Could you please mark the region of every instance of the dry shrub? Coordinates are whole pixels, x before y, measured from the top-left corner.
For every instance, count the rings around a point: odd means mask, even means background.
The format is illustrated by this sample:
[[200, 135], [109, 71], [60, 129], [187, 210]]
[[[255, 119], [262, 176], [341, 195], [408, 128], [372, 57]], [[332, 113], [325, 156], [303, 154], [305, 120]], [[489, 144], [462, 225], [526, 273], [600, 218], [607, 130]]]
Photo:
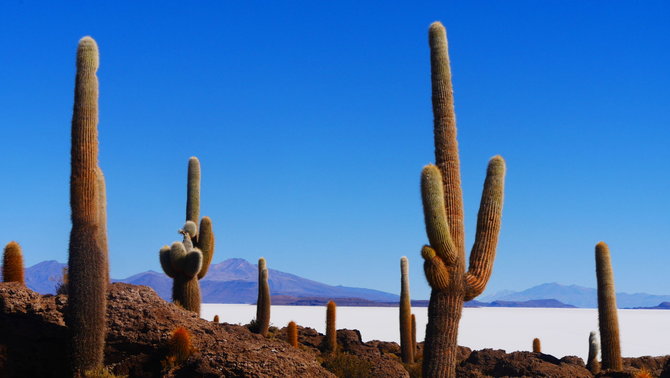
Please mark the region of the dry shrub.
[[325, 356], [322, 366], [340, 378], [362, 378], [371, 377], [372, 364], [368, 361], [360, 357], [347, 353], [330, 353]]
[[645, 368], [644, 368], [640, 370], [636, 372], [635, 371], [634, 377], [637, 378], [653, 378], [654, 376], [650, 371]]

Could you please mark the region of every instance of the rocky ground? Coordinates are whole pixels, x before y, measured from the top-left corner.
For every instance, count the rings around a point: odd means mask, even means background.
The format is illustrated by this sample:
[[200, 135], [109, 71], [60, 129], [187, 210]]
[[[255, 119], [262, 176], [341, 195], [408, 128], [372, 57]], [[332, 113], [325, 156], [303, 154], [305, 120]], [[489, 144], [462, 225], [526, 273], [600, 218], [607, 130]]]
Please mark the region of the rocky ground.
[[[325, 366], [342, 376], [371, 377], [408, 377], [420, 375], [420, 363], [406, 367], [399, 361], [399, 344], [377, 341], [363, 343], [357, 330], [338, 330], [339, 353], [330, 355], [321, 353], [324, 336], [312, 329], [299, 327], [300, 348], [294, 348], [284, 341], [286, 329], [272, 329], [268, 339], [252, 333], [245, 326], [211, 323], [161, 299], [149, 287], [115, 283], [110, 286], [108, 297], [107, 342], [105, 352], [105, 363], [113, 373], [133, 377], [290, 377], [324, 377], [335, 376]], [[67, 329], [62, 319], [68, 296], [40, 295], [16, 283], [0, 283], [0, 377], [67, 377]], [[501, 350], [472, 351], [461, 347], [458, 377], [593, 377], [579, 357], [558, 358], [540, 353], [522, 352], [505, 353]], [[670, 377], [670, 356], [625, 359], [626, 373], [602, 373], [597, 377], [633, 377], [643, 368], [653, 376]], [[184, 327], [190, 332], [195, 352], [186, 362], [173, 367], [166, 363], [168, 352], [167, 347], [172, 331], [178, 327]], [[421, 356], [422, 344], [417, 347]]]

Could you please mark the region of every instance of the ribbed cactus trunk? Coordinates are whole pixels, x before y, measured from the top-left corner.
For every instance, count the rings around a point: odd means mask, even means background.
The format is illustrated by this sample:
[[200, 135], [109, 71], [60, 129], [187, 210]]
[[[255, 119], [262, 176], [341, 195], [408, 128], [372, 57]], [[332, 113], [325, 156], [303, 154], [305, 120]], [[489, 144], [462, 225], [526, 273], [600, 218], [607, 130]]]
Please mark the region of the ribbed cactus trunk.
[[[100, 233], [99, 237], [103, 248], [103, 255], [105, 259], [104, 265], [109, 267], [108, 254], [108, 243], [107, 224], [106, 184], [104, 174], [101, 168], [98, 166], [96, 173], [98, 189], [99, 232]], [[106, 282], [110, 284], [109, 269], [106, 269]]]
[[601, 242], [596, 245], [595, 253], [596, 257], [596, 268], [598, 295], [598, 304], [599, 324], [601, 344], [601, 349], [602, 369], [622, 370], [622, 362], [620, 346], [618, 319], [614, 279], [609, 248], [606, 243]]
[[337, 339], [336, 316], [336, 303], [332, 300], [327, 303], [326, 324], [326, 331], [325, 346], [327, 351], [332, 352], [337, 352]]
[[599, 350], [599, 344], [596, 333], [592, 331], [589, 336], [589, 351], [587, 360], [586, 367], [592, 374], [596, 374], [600, 372], [600, 364], [597, 358]]
[[258, 262], [258, 268], [259, 274], [258, 285], [257, 311], [256, 318], [256, 333], [260, 334], [266, 338], [270, 326], [271, 302], [270, 290], [268, 280], [268, 270], [266, 266], [266, 262], [264, 258], [260, 258]]
[[68, 302], [65, 319], [71, 338], [71, 364], [74, 372], [81, 372], [102, 366], [106, 323], [105, 317], [107, 280], [109, 276], [106, 252], [106, 240], [102, 238], [100, 187], [98, 181], [98, 86], [96, 73], [98, 66], [98, 49], [94, 40], [88, 36], [80, 39], [77, 55], [77, 66], [72, 124], [72, 132], [70, 194], [72, 228], [70, 236], [68, 266]]
[[413, 353], [416, 359], [417, 349], [416, 328], [416, 318], [414, 314], [412, 314], [411, 317], [411, 331], [412, 347]]
[[491, 274], [499, 234], [502, 211], [505, 167], [504, 160], [499, 156], [493, 157], [489, 163], [479, 210], [475, 240], [470, 256], [469, 271], [465, 267], [464, 221], [456, 125], [446, 32], [441, 23], [437, 22], [431, 25], [429, 32], [429, 41], [431, 52], [431, 73], [436, 165], [427, 165], [422, 172], [421, 187], [426, 229], [430, 245], [423, 246], [422, 253], [426, 277], [432, 289], [428, 312], [428, 320], [424, 348], [423, 375], [427, 377], [455, 377], [455, 369], [457, 362], [457, 341], [458, 327], [464, 302], [473, 299], [484, 291]]
[[541, 353], [541, 342], [539, 338], [534, 338], [532, 344], [532, 348], [534, 353]]
[[290, 321], [287, 327], [287, 340], [293, 347], [298, 348], [298, 334], [297, 325], [294, 321]]
[[25, 285], [23, 259], [20, 245], [16, 241], [11, 241], [5, 246], [3, 256], [3, 267], [2, 265], [3, 282], [18, 282]]
[[201, 300], [199, 283], [197, 276], [187, 277], [181, 273], [174, 278], [172, 293], [172, 297], [175, 303], [187, 310], [200, 314], [201, 306]]
[[401, 288], [399, 312], [400, 337], [401, 345], [401, 355], [403, 363], [414, 363], [414, 352], [412, 340], [412, 323], [411, 304], [409, 286], [409, 272], [408, 261], [406, 257], [401, 257]]

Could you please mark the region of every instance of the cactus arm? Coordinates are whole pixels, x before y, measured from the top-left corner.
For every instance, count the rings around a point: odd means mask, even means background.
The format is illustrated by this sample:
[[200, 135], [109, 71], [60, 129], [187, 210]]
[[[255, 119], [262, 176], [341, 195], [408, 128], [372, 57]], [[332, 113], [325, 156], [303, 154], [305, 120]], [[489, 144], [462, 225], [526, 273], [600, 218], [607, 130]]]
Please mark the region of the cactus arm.
[[472, 300], [483, 292], [491, 275], [493, 266], [500, 229], [502, 213], [504, 190], [505, 164], [504, 159], [495, 155], [489, 162], [479, 211], [475, 241], [470, 257], [469, 269], [465, 276], [466, 282], [466, 290], [465, 301]]
[[196, 223], [198, 222], [200, 215], [200, 180], [201, 175], [200, 168], [200, 161], [195, 157], [190, 157], [188, 163], [187, 186], [187, 198], [186, 219]]
[[426, 230], [431, 247], [436, 251], [438, 256], [442, 258], [447, 265], [455, 265], [458, 259], [458, 253], [452, 239], [445, 209], [444, 196], [441, 173], [437, 166], [430, 164], [424, 167], [421, 177], [421, 189], [425, 220]]
[[184, 275], [188, 278], [192, 278], [196, 276], [202, 267], [203, 259], [202, 252], [198, 249], [194, 249], [187, 253], [184, 257], [182, 261], [182, 271]]
[[168, 246], [163, 246], [159, 252], [159, 257], [162, 268], [166, 274], [171, 278], [175, 278], [177, 272], [173, 269], [170, 256], [170, 252], [171, 248]]
[[174, 242], [171, 246], [169, 255], [171, 264], [173, 271], [177, 272], [181, 271], [182, 259], [187, 255], [187, 250], [182, 242]]
[[211, 219], [208, 217], [203, 217], [200, 223], [197, 246], [201, 251], [203, 256], [202, 267], [198, 274], [198, 279], [202, 279], [207, 273], [213, 257], [215, 242]]
[[444, 196], [448, 222], [451, 227], [451, 233], [457, 250], [464, 251], [464, 221], [461, 183], [456, 124], [452, 83], [446, 31], [442, 23], [436, 22], [430, 25], [429, 34], [429, 42], [431, 54], [431, 72], [432, 98], [434, 123], [435, 162], [443, 174]]
[[106, 282], [110, 282], [109, 272], [108, 241], [107, 227], [106, 194], [106, 187], [105, 178], [102, 170], [99, 166], [96, 168], [96, 172], [98, 191], [99, 230], [100, 234], [99, 237], [101, 242], [103, 257], [105, 260], [104, 266], [106, 267], [105, 270]]
[[425, 275], [432, 289], [439, 290], [447, 289], [449, 285], [449, 271], [442, 259], [437, 256], [435, 250], [426, 245], [422, 249], [422, 256], [424, 259], [424, 269]]

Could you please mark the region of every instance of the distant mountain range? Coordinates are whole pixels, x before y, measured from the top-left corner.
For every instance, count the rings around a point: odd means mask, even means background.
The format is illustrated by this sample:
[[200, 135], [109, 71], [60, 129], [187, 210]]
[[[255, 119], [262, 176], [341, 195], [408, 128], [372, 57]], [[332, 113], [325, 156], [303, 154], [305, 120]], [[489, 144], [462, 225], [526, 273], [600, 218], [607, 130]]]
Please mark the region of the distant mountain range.
[[[337, 299], [338, 305], [361, 306], [398, 306], [399, 295], [376, 290], [361, 288], [329, 285], [276, 270], [269, 269], [269, 281], [274, 304], [295, 305], [322, 305], [330, 299]], [[519, 292], [505, 291], [466, 303], [466, 307], [550, 307], [554, 308], [575, 307], [597, 307], [597, 289], [553, 283], [546, 283]], [[220, 263], [211, 265], [207, 275], [200, 283], [204, 303], [255, 303], [257, 296], [257, 284], [258, 270], [256, 265], [240, 258], [231, 258]], [[44, 294], [53, 294], [57, 285], [62, 278], [62, 272], [66, 265], [53, 260], [39, 263], [26, 269], [26, 285], [34, 291]], [[146, 271], [114, 282], [123, 282], [152, 287], [163, 299], [170, 300], [171, 294], [172, 280], [164, 274], [153, 271]], [[670, 302], [670, 295], [654, 295], [642, 293], [631, 294], [617, 293], [617, 303], [620, 308], [645, 308], [664, 309], [670, 307], [666, 302]], [[412, 306], [423, 307], [428, 305], [428, 300], [412, 300]]]
[[[597, 308], [597, 290], [593, 288], [588, 288], [575, 285], [564, 285], [556, 283], [545, 283], [519, 292], [507, 291], [502, 292], [481, 298], [484, 301], [525, 301], [544, 298], [552, 298], [564, 303], [573, 305], [577, 307], [593, 308]], [[663, 302], [670, 302], [670, 295], [655, 295], [643, 293], [637, 293], [633, 294], [625, 293], [617, 293], [617, 304], [619, 308], [634, 308], [653, 307], [658, 305]]]

